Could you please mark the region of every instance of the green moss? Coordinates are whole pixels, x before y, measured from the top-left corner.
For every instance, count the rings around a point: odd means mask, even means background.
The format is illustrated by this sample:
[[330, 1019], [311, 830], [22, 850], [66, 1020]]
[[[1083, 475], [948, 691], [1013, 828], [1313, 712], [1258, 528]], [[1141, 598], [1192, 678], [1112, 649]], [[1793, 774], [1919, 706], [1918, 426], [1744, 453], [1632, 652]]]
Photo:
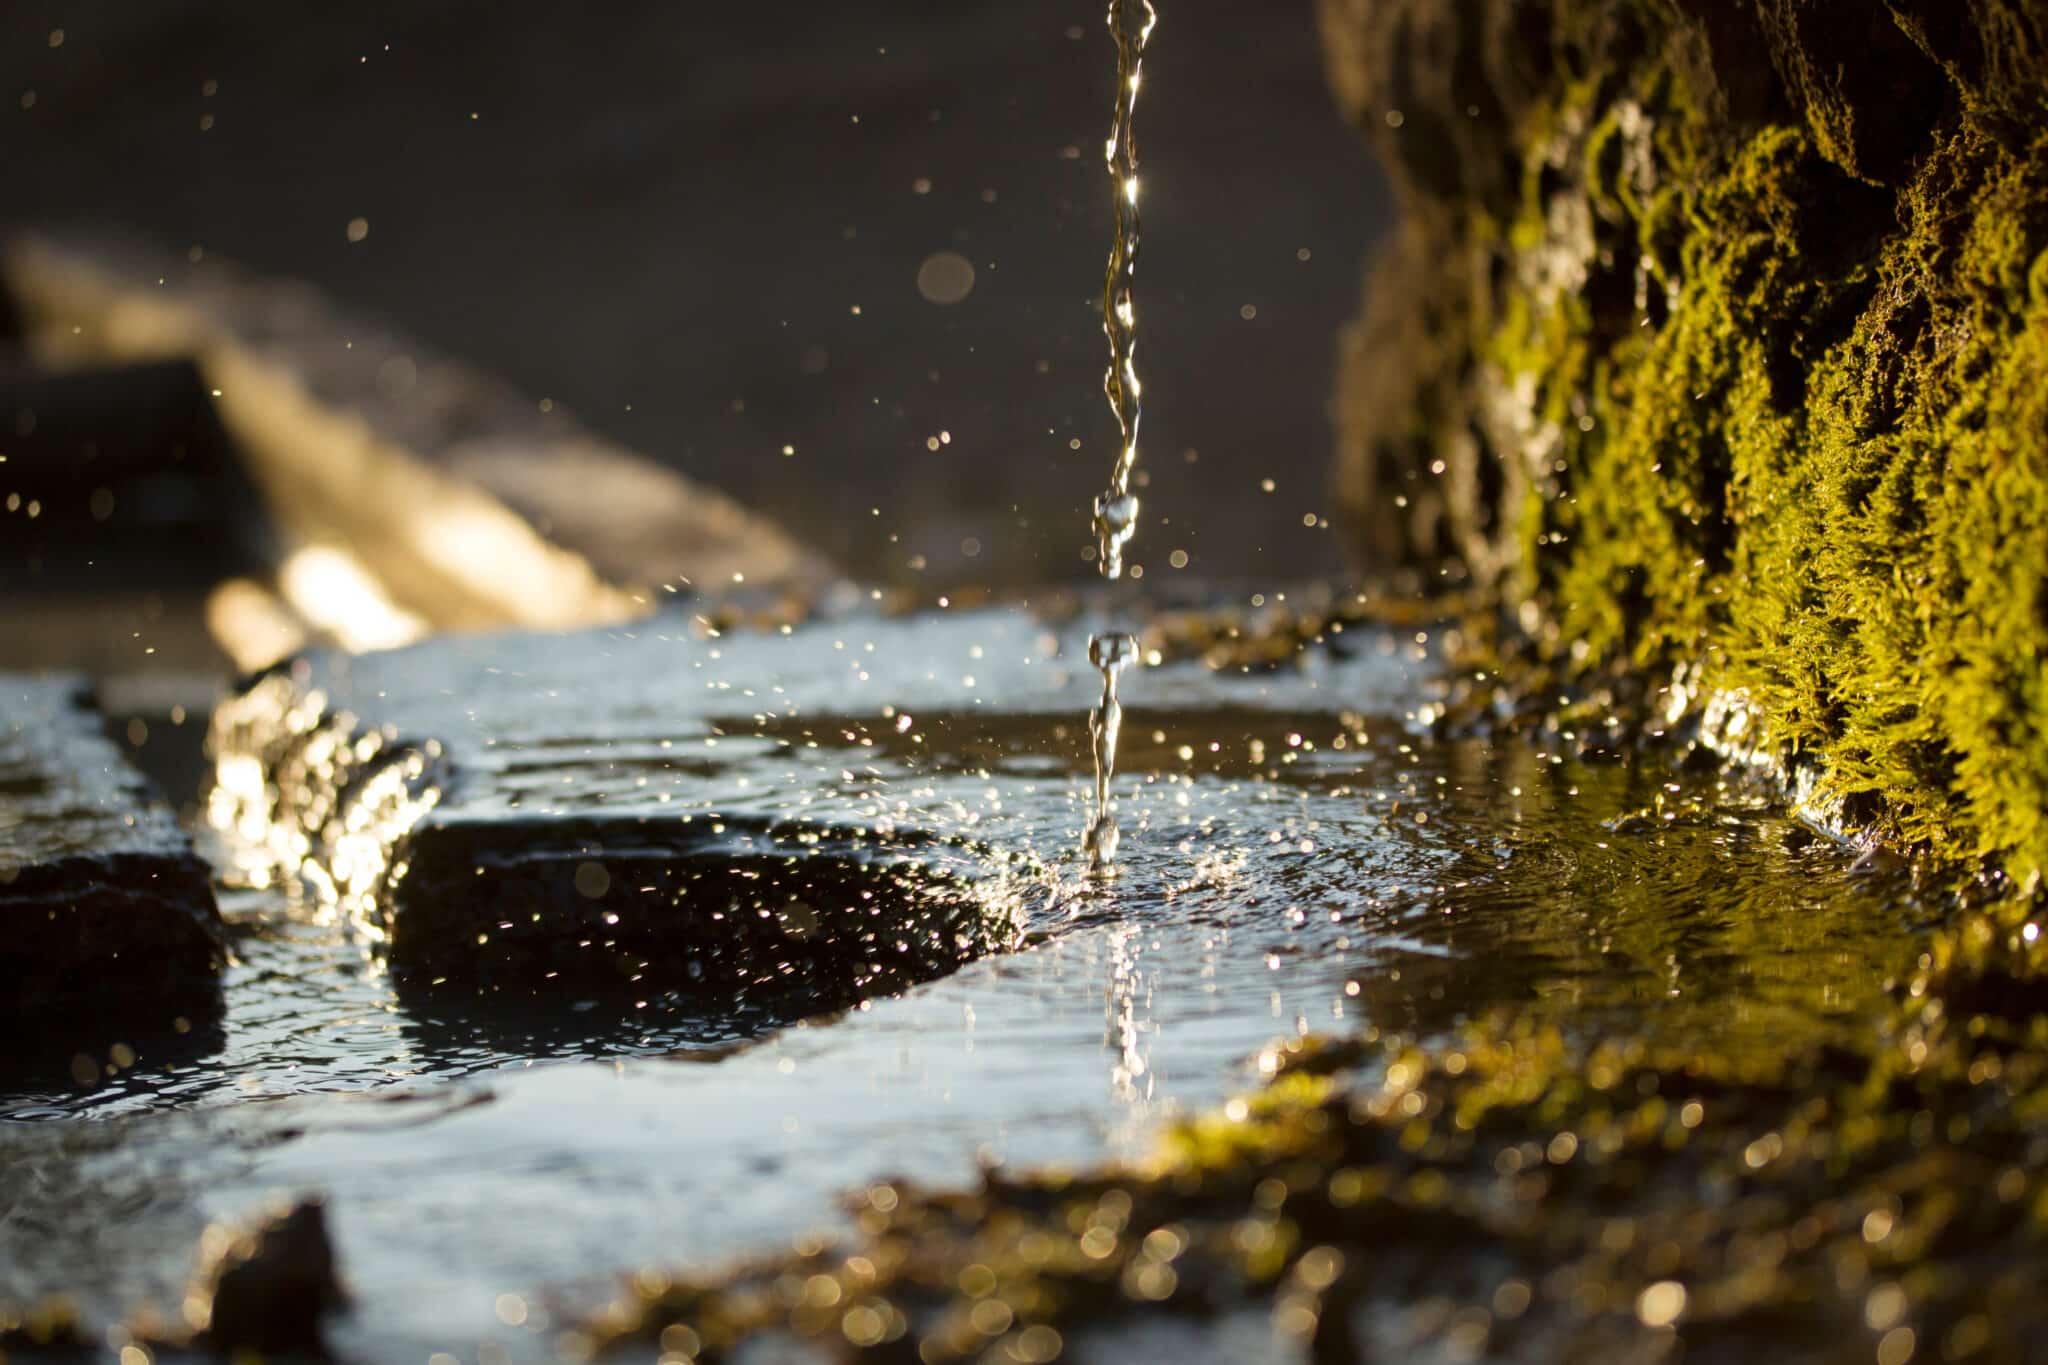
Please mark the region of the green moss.
[[[1521, 169], [1513, 180], [1467, 179], [1449, 193], [1406, 187], [1442, 258], [1471, 277], [1419, 281], [1453, 317], [1439, 368], [1417, 377], [1432, 428], [1393, 459], [1446, 467], [1479, 435], [1478, 483], [1500, 489], [1498, 510], [1443, 501], [1452, 553], [1533, 635], [1532, 692], [1689, 670], [1695, 693], [1744, 692], [1764, 730], [1763, 752], [1819, 776], [1822, 798], [1848, 826], [1917, 853], [1952, 878], [1986, 864], [2033, 888], [2048, 862], [2048, 315], [2048, 133], [2011, 115], [2048, 95], [2048, 62], [2032, 60], [2012, 0], [1987, 0], [1962, 18], [1908, 2], [1826, 21], [1787, 5], [1540, 4], [1516, 9], [1515, 44], [1547, 22], [1551, 60], [1536, 76], [1503, 47], [1504, 0], [1459, 12], [1400, 2], [1401, 25], [1325, 0], [1325, 26], [1368, 24], [1396, 49], [1380, 61], [1468, 60], [1517, 74], [1500, 147]], [[1374, 489], [1353, 459], [1352, 501], [1367, 503]], [[1371, 311], [1402, 313], [1416, 301], [1383, 292]], [[1362, 419], [1349, 439], [1374, 449], [1375, 428]]]
[[1789, 442], [1737, 461], [1755, 531], [1744, 536], [1742, 575], [1719, 634], [1732, 683], [1750, 688], [1786, 739], [1818, 757], [1838, 794], [1857, 799], [1878, 831], [1954, 862], [1988, 857], [2031, 886], [2048, 856], [2048, 748], [2041, 686], [2043, 569], [2048, 567], [2048, 426], [2039, 396], [2048, 375], [2048, 314], [2028, 299], [2027, 272], [2048, 238], [2048, 139], [2016, 151], [1960, 133], [1930, 156], [1904, 197], [1905, 224], [1877, 253], [1874, 288], [1850, 335], [1815, 358], [1787, 414]]

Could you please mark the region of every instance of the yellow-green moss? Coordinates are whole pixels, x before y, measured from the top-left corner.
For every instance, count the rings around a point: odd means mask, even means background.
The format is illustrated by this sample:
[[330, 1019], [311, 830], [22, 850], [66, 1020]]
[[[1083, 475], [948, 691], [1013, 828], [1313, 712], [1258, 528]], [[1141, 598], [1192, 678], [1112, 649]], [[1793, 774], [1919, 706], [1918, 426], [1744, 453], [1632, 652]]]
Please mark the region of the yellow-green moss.
[[[1412, 221], [1403, 255], [1442, 261], [1404, 291], [1377, 282], [1365, 334], [1400, 335], [1393, 317], [1450, 315], [1443, 352], [1420, 352], [1405, 389], [1376, 378], [1373, 407], [1348, 407], [1346, 491], [1354, 508], [1394, 496], [1436, 521], [1360, 521], [1368, 535], [1487, 585], [1533, 639], [1541, 687], [1692, 668], [1693, 692], [1746, 691], [1775, 757], [1814, 774], [1846, 822], [1958, 874], [1987, 863], [2030, 889], [2048, 865], [2048, 234], [2048, 19], [2033, 0], [1982, 0], [1963, 13], [1928, 0], [1819, 11], [1784, 0], [1623, 0], [1615, 4], [1321, 0], [1337, 80], [1391, 165]], [[1431, 177], [1421, 150], [1365, 117], [1386, 74], [1426, 59], [1495, 83], [1500, 113], [1460, 136], [1517, 168], [1510, 176]], [[1429, 428], [1387, 445], [1378, 411], [1399, 423], [1404, 392]], [[1361, 352], [1352, 373], [1385, 358]]]

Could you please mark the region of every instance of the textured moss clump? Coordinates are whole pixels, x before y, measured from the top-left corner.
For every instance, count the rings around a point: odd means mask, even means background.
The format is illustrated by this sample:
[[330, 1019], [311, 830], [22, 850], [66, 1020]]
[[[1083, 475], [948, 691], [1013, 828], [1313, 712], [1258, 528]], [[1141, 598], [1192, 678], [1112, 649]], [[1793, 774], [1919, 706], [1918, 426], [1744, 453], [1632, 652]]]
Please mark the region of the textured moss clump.
[[1567, 682], [1687, 671], [1691, 693], [1746, 693], [1774, 758], [1817, 775], [1844, 823], [1956, 869], [1987, 863], [2032, 888], [2048, 858], [2048, 47], [2048, 6], [2039, 1], [1637, 0], [1322, 0], [1330, 67], [1340, 97], [1384, 152], [1407, 214], [1346, 350], [1342, 488], [1367, 551], [1490, 591], [1533, 646], [1534, 676]]

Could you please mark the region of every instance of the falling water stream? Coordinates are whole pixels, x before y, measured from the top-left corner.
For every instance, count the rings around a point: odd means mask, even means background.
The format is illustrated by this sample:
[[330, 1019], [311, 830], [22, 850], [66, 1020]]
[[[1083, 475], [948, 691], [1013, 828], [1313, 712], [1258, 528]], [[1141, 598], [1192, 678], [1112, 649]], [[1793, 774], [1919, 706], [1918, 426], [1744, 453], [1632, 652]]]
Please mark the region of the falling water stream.
[[[1105, 164], [1114, 183], [1115, 226], [1102, 295], [1103, 326], [1110, 350], [1104, 389], [1119, 429], [1119, 448], [1108, 488], [1094, 499], [1093, 516], [1100, 572], [1114, 581], [1122, 575], [1124, 550], [1136, 530], [1140, 504], [1129, 484], [1137, 456], [1143, 392], [1135, 365], [1136, 323], [1133, 288], [1140, 247], [1138, 155], [1133, 120], [1140, 85], [1142, 57], [1157, 17], [1151, 0], [1109, 0], [1108, 23], [1116, 48], [1117, 82], [1110, 135], [1105, 146]], [[1099, 878], [1111, 875], [1120, 837], [1112, 790], [1122, 711], [1119, 695], [1120, 674], [1139, 656], [1137, 639], [1125, 631], [1095, 633], [1089, 643], [1089, 659], [1101, 674], [1103, 692], [1089, 719], [1094, 765], [1094, 804], [1083, 839], [1092, 874]]]

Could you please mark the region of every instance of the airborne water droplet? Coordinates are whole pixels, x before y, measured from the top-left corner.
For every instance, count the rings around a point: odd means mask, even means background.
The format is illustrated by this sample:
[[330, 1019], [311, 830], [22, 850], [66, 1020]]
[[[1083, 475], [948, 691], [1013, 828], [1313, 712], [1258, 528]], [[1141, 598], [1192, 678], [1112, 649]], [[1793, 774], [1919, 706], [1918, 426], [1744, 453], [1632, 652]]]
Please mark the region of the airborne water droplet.
[[1090, 640], [1089, 655], [1091, 664], [1107, 673], [1118, 674], [1138, 659], [1138, 641], [1132, 635], [1112, 632], [1097, 635]]

